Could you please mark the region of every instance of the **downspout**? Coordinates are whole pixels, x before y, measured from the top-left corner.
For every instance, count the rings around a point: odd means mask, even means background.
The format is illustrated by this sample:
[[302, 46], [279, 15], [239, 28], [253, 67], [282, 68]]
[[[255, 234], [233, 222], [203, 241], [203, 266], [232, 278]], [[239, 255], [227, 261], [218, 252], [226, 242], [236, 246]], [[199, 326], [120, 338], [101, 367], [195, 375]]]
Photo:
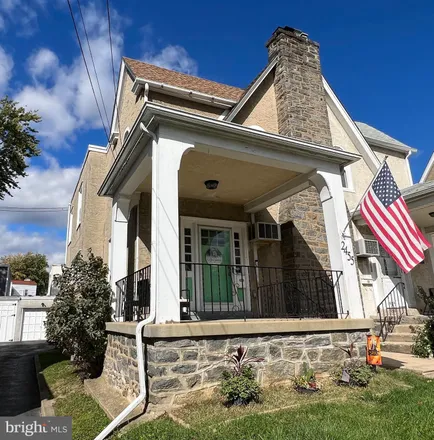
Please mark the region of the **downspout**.
[[[150, 316], [137, 324], [135, 333], [138, 369], [139, 377], [139, 386], [140, 392], [137, 398], [131, 403], [93, 440], [103, 440], [124, 421], [125, 418], [141, 403], [146, 399], [147, 395], [146, 383], [145, 366], [143, 346], [143, 329], [145, 326], [154, 322], [156, 315], [156, 290], [151, 288], [150, 291]], [[154, 139], [157, 139], [155, 134], [151, 132], [141, 123], [140, 128], [147, 133], [151, 134]], [[153, 294], [153, 289], [155, 294]]]

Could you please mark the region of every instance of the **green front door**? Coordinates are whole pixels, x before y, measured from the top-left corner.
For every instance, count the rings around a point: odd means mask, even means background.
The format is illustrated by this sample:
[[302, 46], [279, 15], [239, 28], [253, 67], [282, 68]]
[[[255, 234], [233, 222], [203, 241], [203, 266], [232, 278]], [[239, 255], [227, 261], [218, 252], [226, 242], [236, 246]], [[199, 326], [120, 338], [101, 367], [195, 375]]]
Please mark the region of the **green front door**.
[[201, 253], [202, 272], [203, 294], [203, 299], [205, 303], [231, 303], [233, 300], [231, 284], [231, 246], [231, 234], [229, 229], [220, 229], [200, 228], [201, 243], [200, 247]]

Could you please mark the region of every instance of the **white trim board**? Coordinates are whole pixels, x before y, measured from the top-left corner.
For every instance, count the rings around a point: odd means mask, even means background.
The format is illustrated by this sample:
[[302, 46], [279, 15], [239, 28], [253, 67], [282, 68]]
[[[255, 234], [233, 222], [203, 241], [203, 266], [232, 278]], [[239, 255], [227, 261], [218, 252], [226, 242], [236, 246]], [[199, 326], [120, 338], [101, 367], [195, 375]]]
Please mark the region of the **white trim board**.
[[277, 64], [277, 58], [274, 58], [263, 71], [257, 79], [251, 86], [247, 92], [233, 109], [229, 113], [226, 118], [227, 121], [232, 121], [234, 118], [248, 101], [250, 98], [256, 91], [271, 71]]
[[426, 167], [419, 182], [420, 183], [424, 183], [426, 180], [431, 169], [434, 165], [434, 153], [433, 153], [430, 158]]

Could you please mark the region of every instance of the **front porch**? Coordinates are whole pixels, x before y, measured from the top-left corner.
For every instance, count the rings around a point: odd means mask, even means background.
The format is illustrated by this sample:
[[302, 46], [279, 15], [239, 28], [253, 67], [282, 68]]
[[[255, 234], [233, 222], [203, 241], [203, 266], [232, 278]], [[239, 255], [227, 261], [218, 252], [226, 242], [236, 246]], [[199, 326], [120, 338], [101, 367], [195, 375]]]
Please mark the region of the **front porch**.
[[[167, 322], [263, 318], [364, 318], [354, 259], [347, 257], [353, 253], [351, 237], [341, 237], [347, 218], [341, 179], [341, 167], [358, 159], [355, 155], [331, 148], [299, 141], [233, 124], [146, 104], [144, 110], [101, 188], [100, 194], [113, 197], [110, 270], [113, 288], [116, 292], [116, 316], [118, 320], [133, 321], [146, 318], [154, 298], [157, 324]], [[215, 182], [210, 186], [205, 183], [210, 180]]]
[[[290, 269], [279, 267], [269, 267], [185, 262], [180, 264], [180, 271], [182, 275], [179, 299], [180, 310], [179, 321], [195, 321], [233, 319], [248, 319], [315, 318], [330, 319], [348, 317], [348, 312], [343, 309], [340, 283], [343, 271]], [[148, 317], [150, 310], [151, 278], [151, 267], [148, 266], [116, 282], [116, 308], [115, 317], [117, 321], [139, 321]]]

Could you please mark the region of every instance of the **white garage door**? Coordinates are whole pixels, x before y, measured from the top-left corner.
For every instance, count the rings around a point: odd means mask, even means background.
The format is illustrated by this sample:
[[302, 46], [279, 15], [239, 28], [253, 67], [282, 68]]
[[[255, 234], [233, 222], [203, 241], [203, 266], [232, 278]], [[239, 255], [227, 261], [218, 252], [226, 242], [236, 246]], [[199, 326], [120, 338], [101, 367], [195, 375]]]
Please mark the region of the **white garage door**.
[[0, 301], [0, 342], [6, 342], [13, 341], [14, 333], [15, 321], [16, 309], [17, 305], [16, 301]]
[[42, 340], [46, 340], [45, 333], [45, 329], [44, 322], [46, 319], [46, 311], [38, 310], [24, 310], [23, 319], [22, 341]]

